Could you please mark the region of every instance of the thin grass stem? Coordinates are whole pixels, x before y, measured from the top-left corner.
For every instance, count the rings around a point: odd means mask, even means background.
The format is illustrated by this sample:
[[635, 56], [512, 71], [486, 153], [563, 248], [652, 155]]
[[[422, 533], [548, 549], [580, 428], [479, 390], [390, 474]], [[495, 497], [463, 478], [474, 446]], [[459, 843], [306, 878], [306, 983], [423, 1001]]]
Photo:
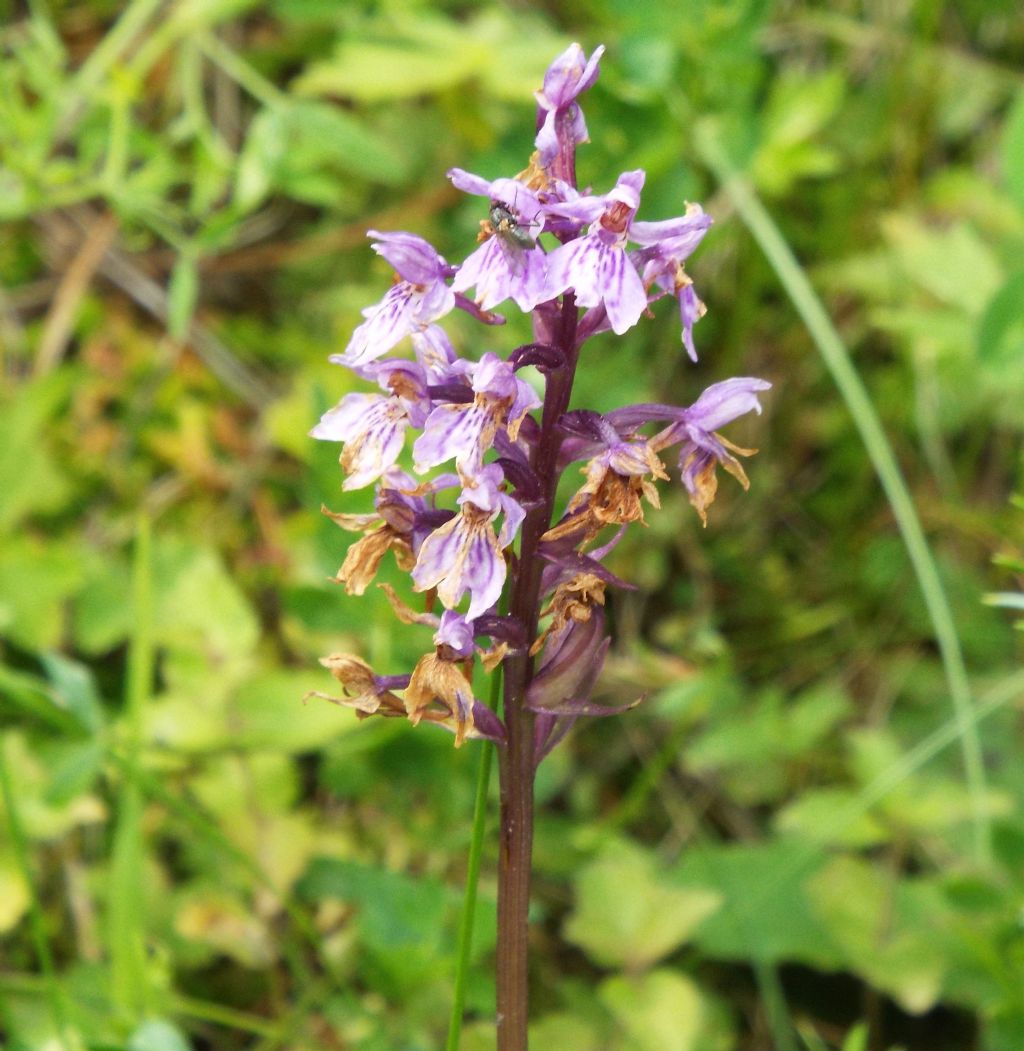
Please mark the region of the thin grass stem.
[[46, 923], [36, 889], [36, 881], [31, 870], [27, 838], [20, 819], [13, 783], [8, 766], [4, 741], [0, 739], [0, 788], [7, 819], [8, 832], [16, 862], [27, 889], [31, 936], [50, 1009], [51, 1018], [62, 1048], [66, 1051], [71, 1051], [73, 1045], [69, 1038], [67, 1006], [60, 985], [46, 931]]
[[985, 866], [991, 859], [991, 829], [986, 807], [986, 775], [980, 741], [973, 715], [974, 704], [952, 610], [911, 496], [864, 383], [852, 363], [846, 347], [784, 236], [746, 179], [735, 168], [722, 147], [711, 122], [703, 122], [697, 127], [696, 141], [699, 154], [718, 179], [769, 262], [804, 323], [849, 410], [887, 498], [916, 575], [939, 648], [955, 714], [971, 808], [975, 860]]
[[140, 1017], [148, 1006], [148, 982], [144, 941], [146, 925], [144, 913], [142, 875], [145, 860], [142, 828], [143, 798], [138, 779], [143, 738], [142, 721], [152, 685], [154, 670], [153, 612], [151, 553], [151, 526], [147, 515], [141, 514], [137, 521], [132, 584], [133, 628], [129, 652], [125, 702], [124, 733], [125, 764], [118, 802], [118, 817], [113, 841], [108, 934], [111, 966], [111, 997], [114, 1004], [130, 1018]]
[[[479, 878], [482, 858], [493, 750], [491, 742], [482, 742], [481, 754], [479, 758], [473, 819], [467, 869], [465, 894], [459, 922], [457, 957], [451, 1013], [445, 1051], [458, 1051], [465, 1004], [465, 995], [471, 956]], [[501, 694], [501, 665], [491, 675], [490, 707], [497, 712]]]

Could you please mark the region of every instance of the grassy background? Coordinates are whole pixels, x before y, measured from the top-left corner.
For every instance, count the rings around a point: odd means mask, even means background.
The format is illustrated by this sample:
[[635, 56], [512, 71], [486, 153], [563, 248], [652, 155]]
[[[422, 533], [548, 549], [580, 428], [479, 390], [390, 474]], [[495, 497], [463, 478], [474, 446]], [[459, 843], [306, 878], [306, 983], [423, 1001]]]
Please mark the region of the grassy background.
[[[717, 222], [689, 268], [710, 311], [696, 330], [700, 365], [686, 361], [670, 304], [620, 341], [606, 334], [588, 347], [575, 404], [602, 409], [652, 397], [684, 403], [731, 374], [770, 378], [765, 414], [729, 430], [738, 444], [759, 446], [747, 495], [726, 478], [705, 531], [673, 483], [648, 530], [622, 543], [612, 568], [641, 587], [611, 606], [617, 641], [600, 689], [610, 703], [647, 692], [647, 703], [621, 718], [582, 725], [541, 769], [534, 928], [536, 1046], [569, 1051], [1018, 1050], [1024, 1046], [1024, 767], [1021, 763], [1022, 651], [1012, 612], [983, 602], [984, 593], [1021, 591], [1024, 514], [1018, 505], [1024, 408], [1024, 22], [1014, 1], [798, 2], [337, 3], [332, 0], [0, 3], [0, 727], [0, 1029], [7, 1048], [112, 1051], [327, 1049], [430, 1051], [444, 1040], [478, 751], [437, 734], [299, 702], [306, 690], [330, 688], [317, 656], [351, 648], [388, 672], [408, 669], [430, 641], [428, 630], [397, 629], [379, 595], [350, 600], [330, 583], [348, 540], [317, 508], [363, 510], [367, 494], [341, 497], [335, 448], [305, 434], [350, 381], [327, 362], [391, 277], [365, 244], [366, 227], [414, 230], [456, 262], [468, 253], [481, 212], [443, 179], [452, 164], [492, 177], [524, 168], [532, 142], [533, 91], [550, 59], [574, 39], [609, 49], [585, 107], [593, 141], [578, 156], [581, 180], [603, 190], [624, 167], [649, 171], [641, 218], [666, 218], [699, 199]], [[943, 650], [860, 431], [872, 404], [909, 486], [956, 626]], [[851, 412], [791, 299], [804, 275], [824, 301], [871, 399]], [[494, 857], [486, 856], [465, 1051], [491, 1048]], [[524, 329], [512, 319], [487, 338], [507, 352]], [[780, 235], [803, 270], [760, 250]], [[453, 318], [456, 340], [478, 334]]]

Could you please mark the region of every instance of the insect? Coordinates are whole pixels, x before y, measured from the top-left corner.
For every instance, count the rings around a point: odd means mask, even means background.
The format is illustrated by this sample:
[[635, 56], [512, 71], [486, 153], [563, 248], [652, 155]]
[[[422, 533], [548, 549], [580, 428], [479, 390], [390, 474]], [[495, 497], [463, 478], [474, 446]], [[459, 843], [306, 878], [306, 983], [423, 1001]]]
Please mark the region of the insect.
[[502, 237], [506, 242], [523, 249], [528, 249], [536, 246], [535, 238], [529, 233], [528, 229], [521, 225], [514, 213], [502, 202], [491, 200], [489, 214], [491, 227], [494, 233]]

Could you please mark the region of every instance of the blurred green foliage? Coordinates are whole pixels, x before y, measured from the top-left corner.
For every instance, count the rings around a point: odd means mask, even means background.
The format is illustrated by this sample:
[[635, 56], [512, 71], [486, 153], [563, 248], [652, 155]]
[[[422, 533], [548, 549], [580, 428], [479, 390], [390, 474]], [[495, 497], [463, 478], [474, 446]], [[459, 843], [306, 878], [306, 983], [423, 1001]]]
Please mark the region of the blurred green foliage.
[[[616, 571], [642, 586], [612, 606], [618, 641], [600, 688], [609, 703], [649, 694], [637, 711], [578, 729], [540, 771], [535, 888], [535, 1045], [564, 1051], [1019, 1050], [1024, 1044], [1024, 784], [1020, 634], [1011, 627], [1024, 575], [1024, 525], [1007, 498], [1020, 489], [1024, 391], [1024, 21], [1014, 0], [770, 4], [757, 0], [510, 4], [215, 0], [5, 2], [0, 37], [0, 774], [0, 1033], [10, 1050], [177, 1051], [189, 1049], [428, 1051], [444, 1039], [474, 784], [475, 752], [429, 730], [368, 722], [300, 698], [326, 685], [318, 655], [356, 649], [382, 670], [408, 670], [430, 639], [426, 629], [398, 630], [380, 595], [351, 601], [330, 584], [348, 541], [317, 507], [363, 510], [366, 494], [341, 497], [335, 448], [305, 437], [317, 415], [346, 392], [343, 374], [326, 363], [390, 278], [364, 244], [366, 227], [412, 229], [461, 260], [482, 214], [443, 178], [452, 164], [493, 177], [523, 169], [532, 144], [533, 91], [550, 59], [574, 39], [609, 45], [601, 78], [584, 105], [593, 141], [578, 158], [582, 180], [604, 189], [624, 166], [648, 169], [642, 218], [676, 215], [685, 199], [704, 201], [717, 223], [690, 267], [710, 311], [697, 330], [700, 366], [686, 362], [670, 310], [616, 342], [606, 335], [589, 347], [575, 401], [601, 410], [633, 400], [692, 401], [706, 384], [740, 373], [773, 380], [764, 416], [736, 428], [735, 441], [760, 446], [749, 494], [724, 486], [704, 532], [678, 492], [617, 553]], [[980, 862], [946, 683], [908, 560], [853, 424], [777, 281], [696, 152], [693, 130], [709, 117], [783, 231], [846, 337], [909, 482], [940, 567], [977, 697], [994, 857]], [[486, 859], [464, 1049], [492, 1048], [493, 865]], [[512, 318], [486, 337], [507, 351], [526, 330]]]

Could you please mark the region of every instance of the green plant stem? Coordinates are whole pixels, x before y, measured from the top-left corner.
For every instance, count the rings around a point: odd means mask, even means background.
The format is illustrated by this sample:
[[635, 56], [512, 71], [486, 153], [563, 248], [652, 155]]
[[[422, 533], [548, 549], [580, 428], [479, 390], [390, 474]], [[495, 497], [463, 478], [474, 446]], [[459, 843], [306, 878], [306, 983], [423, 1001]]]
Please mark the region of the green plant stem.
[[765, 255], [808, 330], [849, 409], [885, 493], [913, 567], [934, 630], [952, 700], [972, 812], [975, 861], [986, 866], [991, 858], [991, 830], [986, 808], [986, 777], [980, 741], [975, 725], [970, 687], [953, 615], [911, 496], [869, 395], [839, 335], [785, 238], [751, 187], [727, 157], [710, 122], [698, 125], [696, 139], [699, 154], [721, 183], [740, 216]]
[[164, 4], [164, 0], [132, 0], [124, 10], [112, 28], [107, 32], [75, 74], [68, 87], [67, 96], [76, 106], [81, 104], [82, 97], [88, 97], [96, 88], [150, 21]]
[[67, 85], [63, 112], [58, 125], [58, 140], [69, 134], [86, 108], [89, 100], [93, 98], [100, 83], [163, 5], [163, 0], [132, 0], [113, 27], [105, 35]]
[[260, 103], [270, 109], [287, 104], [289, 96], [264, 77], [245, 60], [237, 54], [211, 31], [200, 33], [196, 39], [199, 47], [209, 60], [215, 64]]
[[[458, 1051], [464, 1010], [466, 987], [471, 955], [479, 877], [482, 858], [493, 750], [491, 742], [483, 742], [479, 759], [471, 838], [467, 869], [465, 896], [459, 924], [457, 957], [452, 1006], [446, 1047], [446, 1051]], [[502, 677], [500, 664], [491, 675], [490, 701], [492, 710], [497, 711], [500, 699]]]
[[10, 840], [18, 867], [27, 887], [31, 935], [39, 967], [42, 974], [52, 1020], [62, 1048], [69, 1051], [73, 1044], [69, 1040], [67, 1011], [46, 933], [46, 925], [41, 905], [36, 892], [36, 882], [31, 869], [27, 839], [18, 813], [16, 797], [6, 758], [5, 742], [0, 739], [0, 784]]

